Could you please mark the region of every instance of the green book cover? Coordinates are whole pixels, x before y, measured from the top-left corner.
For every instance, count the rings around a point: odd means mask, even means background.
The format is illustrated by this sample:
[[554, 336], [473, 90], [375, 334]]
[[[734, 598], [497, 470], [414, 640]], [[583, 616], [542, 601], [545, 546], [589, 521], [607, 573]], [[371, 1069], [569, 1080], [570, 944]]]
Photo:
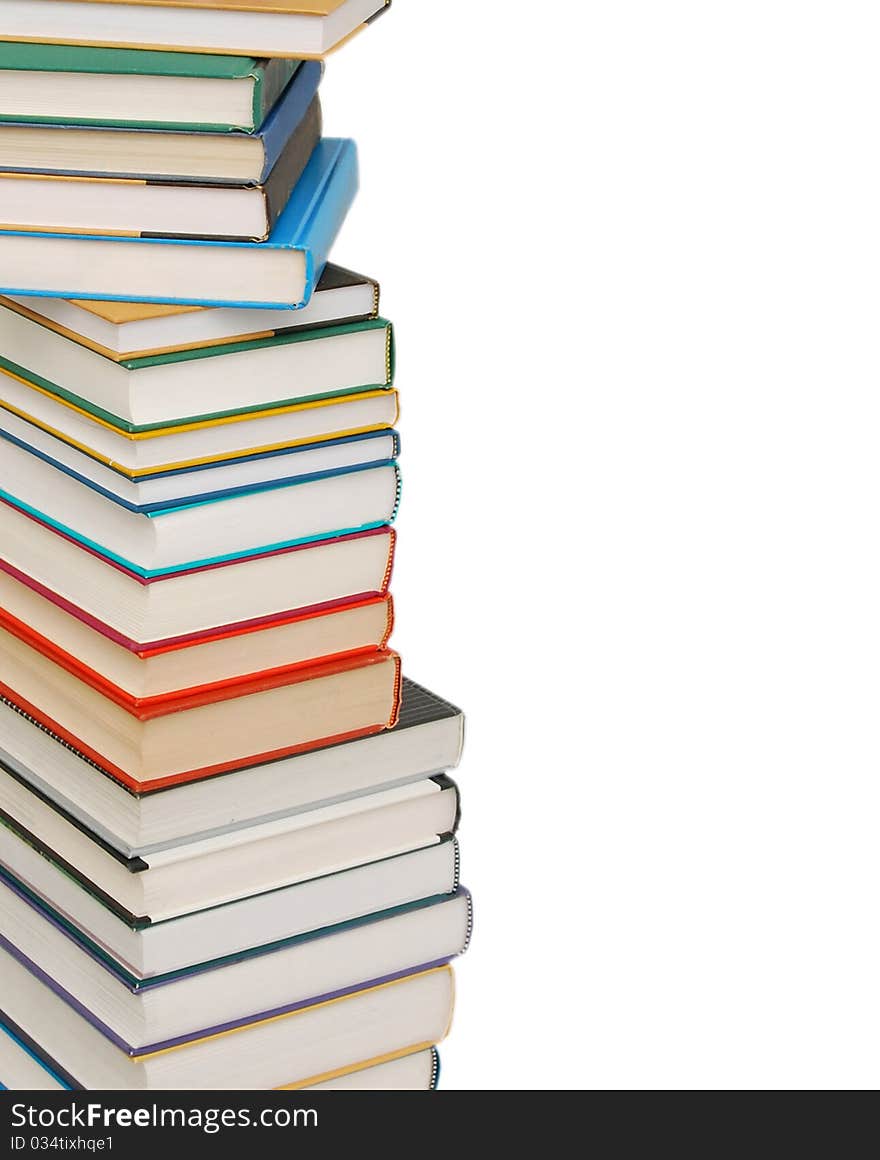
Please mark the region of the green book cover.
[[[226, 955], [144, 978], [131, 971], [83, 929], [56, 909], [13, 874], [3, 869], [0, 873], [0, 888], [5, 887], [24, 900], [36, 913], [46, 919], [119, 980], [129, 992], [136, 994], [212, 970], [255, 959], [279, 950], [304, 945], [320, 939], [363, 928], [388, 919], [455, 902], [462, 897], [471, 898], [461, 886], [452, 891], [406, 902], [384, 910], [365, 914], [329, 925], [242, 949]], [[106, 905], [95, 889], [91, 889], [63, 868], [60, 861], [55, 861], [37, 847], [32, 847], [85, 888], [86, 892], [102, 905]], [[320, 877], [332, 878], [344, 871], [332, 871]], [[20, 830], [9, 827], [20, 839], [25, 840]], [[210, 909], [221, 909], [230, 903], [222, 903]], [[443, 842], [455, 840], [450, 836], [445, 836]], [[6, 825], [5, 819], [0, 819], [0, 824]], [[376, 861], [393, 861], [389, 858]]]
[[0, 121], [47, 123], [67, 125], [105, 125], [110, 127], [185, 129], [225, 132], [240, 129], [256, 132], [302, 62], [295, 60], [275, 58], [270, 60], [245, 57], [95, 47], [1, 42], [0, 47], [0, 69], [6, 73], [45, 74], [44, 83], [51, 86], [51, 74], [64, 73], [112, 76], [146, 76], [169, 79], [184, 78], [227, 81], [253, 85], [252, 111], [253, 124], [245, 126], [187, 121], [151, 121], [146, 110], [144, 120], [93, 119], [64, 117], [62, 108], [51, 115], [25, 117], [0, 110]]
[[289, 345], [381, 328], [386, 334], [386, 377], [383, 383], [360, 384], [344, 390], [311, 394], [275, 401], [262, 407], [234, 409], [178, 418], [169, 423], [135, 424], [98, 406], [60, 385], [52, 382], [0, 354], [0, 366], [20, 378], [77, 407], [125, 434], [137, 434], [193, 423], [203, 423], [305, 402], [356, 394], [372, 389], [391, 388], [394, 375], [394, 352], [393, 329], [390, 322], [380, 317], [341, 325], [304, 330], [280, 332], [270, 337], [127, 360], [118, 365], [130, 370], [135, 370], [177, 362], [190, 361], [257, 349]]

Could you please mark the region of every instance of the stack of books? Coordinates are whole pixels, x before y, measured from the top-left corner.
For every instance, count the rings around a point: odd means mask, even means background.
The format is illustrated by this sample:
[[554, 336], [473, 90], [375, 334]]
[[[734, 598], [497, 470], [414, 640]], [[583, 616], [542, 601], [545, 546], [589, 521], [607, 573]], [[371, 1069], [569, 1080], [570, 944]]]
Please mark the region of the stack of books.
[[381, 0], [282, 3], [136, 0], [58, 4], [51, 45], [37, 0], [0, 6], [0, 808], [0, 1081], [9, 1088], [161, 1089], [428, 1088], [437, 1082], [436, 1046], [451, 1022], [452, 959], [468, 946], [471, 900], [459, 884], [458, 789], [445, 773], [459, 761], [464, 721], [456, 707], [402, 676], [399, 657], [388, 648], [398, 483], [393, 327], [380, 315], [378, 283], [326, 260], [358, 185], [354, 143], [321, 137], [320, 56], [384, 8]]

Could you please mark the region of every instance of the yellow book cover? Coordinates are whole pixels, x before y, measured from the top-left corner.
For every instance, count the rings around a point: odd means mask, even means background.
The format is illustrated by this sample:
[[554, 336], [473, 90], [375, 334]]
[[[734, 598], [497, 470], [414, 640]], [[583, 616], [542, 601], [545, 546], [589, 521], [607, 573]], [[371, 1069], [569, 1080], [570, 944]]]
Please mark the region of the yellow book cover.
[[391, 0], [70, 0], [54, 5], [55, 11], [48, 24], [42, 0], [19, 0], [14, 4], [0, 4], [0, 41], [27, 42], [260, 57], [319, 58], [334, 50], [390, 6]]
[[[182, 425], [135, 433], [122, 431], [105, 420], [0, 367], [0, 416], [4, 410], [102, 464], [134, 480], [144, 479], [157, 474], [188, 469], [281, 451], [392, 428], [400, 412], [398, 394], [395, 389], [376, 389], [346, 396], [315, 400], [249, 413], [218, 417]], [[133, 445], [180, 435], [234, 426], [243, 432], [248, 428], [238, 428], [239, 423], [318, 411], [331, 414], [334, 407], [343, 408], [343, 416], [349, 405], [376, 400], [389, 403], [390, 412], [382, 422], [348, 427], [328, 419], [325, 433], [254, 446], [230, 447], [210, 455], [165, 461], [139, 469], [101, 450], [97, 436], [92, 443], [76, 437], [62, 426], [49, 423], [34, 412], [11, 401], [3, 388], [4, 379], [20, 383], [36, 395], [78, 417], [97, 430], [96, 435], [102, 430]]]

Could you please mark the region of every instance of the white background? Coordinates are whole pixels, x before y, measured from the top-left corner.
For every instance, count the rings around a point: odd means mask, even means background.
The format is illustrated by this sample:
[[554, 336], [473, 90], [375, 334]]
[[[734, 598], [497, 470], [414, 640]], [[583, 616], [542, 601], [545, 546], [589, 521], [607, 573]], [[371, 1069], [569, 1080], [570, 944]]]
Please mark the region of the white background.
[[459, 971], [459, 1013], [443, 1056], [445, 1088], [876, 1087], [878, 1075], [878, 684], [880, 680], [880, 406], [878, 402], [878, 292], [880, 288], [880, 17], [875, 4], [797, 0], [433, 3], [397, 0], [389, 14], [329, 62], [324, 87], [327, 131], [359, 140], [363, 189], [334, 257], [381, 279], [384, 309], [398, 327], [404, 474], [395, 640], [409, 673], [467, 709], [470, 735], [461, 774], [465, 879], [476, 895], [477, 936]]

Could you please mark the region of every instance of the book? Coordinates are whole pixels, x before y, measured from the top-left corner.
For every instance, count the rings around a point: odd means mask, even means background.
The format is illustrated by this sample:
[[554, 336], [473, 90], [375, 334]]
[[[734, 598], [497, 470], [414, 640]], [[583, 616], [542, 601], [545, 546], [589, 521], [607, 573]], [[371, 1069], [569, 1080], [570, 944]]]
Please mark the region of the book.
[[379, 429], [222, 460], [136, 475], [93, 456], [0, 407], [0, 436], [129, 510], [146, 514], [206, 500], [216, 500], [246, 494], [265, 486], [314, 481], [352, 469], [391, 465], [398, 457], [401, 443], [396, 430]]
[[433, 1092], [437, 1087], [441, 1073], [441, 1060], [435, 1046], [425, 1051], [414, 1051], [382, 1064], [360, 1067], [345, 1068], [328, 1079], [308, 1085], [306, 1089], [315, 1092]]
[[78, 1086], [61, 1075], [50, 1059], [35, 1046], [30, 1045], [24, 1036], [12, 1024], [0, 1020], [0, 1090], [28, 1090], [33, 1091], [70, 1090]]
[[241, 462], [284, 453], [318, 442], [334, 441], [391, 429], [399, 415], [398, 393], [391, 387], [383, 387], [313, 399], [192, 423], [185, 423], [132, 433], [116, 427], [69, 402], [55, 396], [0, 368], [0, 410], [7, 428], [12, 428], [11, 415], [20, 421], [13, 430], [23, 442], [33, 446], [36, 430], [49, 437], [57, 458], [62, 454], [57, 444], [62, 444], [131, 479], [206, 467], [220, 463]]
[[143, 709], [156, 698], [181, 697], [196, 689], [211, 691], [246, 680], [269, 679], [296, 668], [381, 650], [386, 645], [394, 623], [391, 597], [386, 594], [274, 617], [256, 625], [228, 625], [187, 638], [141, 644], [127, 639], [85, 613], [0, 571], [0, 628], [35, 647], [69, 671], [91, 673], [96, 687], [112, 690], [112, 696]]
[[[389, 426], [369, 424], [359, 429], [252, 450], [188, 462], [160, 464], [140, 471], [124, 466], [80, 442], [54, 434], [55, 429], [25, 417], [26, 413], [13, 405], [0, 406], [0, 440], [127, 510], [148, 514], [209, 500], [216, 501], [298, 483], [311, 483], [351, 472], [391, 466], [397, 462], [401, 444], [398, 432]], [[353, 396], [331, 396], [322, 410], [321, 426], [333, 426], [335, 420], [393, 417], [386, 407], [389, 402], [396, 408], [396, 400], [376, 398], [370, 391], [370, 399], [358, 392]], [[20, 491], [29, 488], [42, 473], [39, 467]], [[352, 406], [340, 411], [343, 398], [353, 398]], [[302, 430], [306, 424], [293, 419], [290, 425]], [[13, 450], [3, 454], [17, 459]]]
[[307, 1090], [414, 1090], [431, 1091], [437, 1088], [441, 1072], [440, 1057], [436, 1047], [427, 1050], [417, 1051], [386, 1062], [342, 1071], [333, 1077], [310, 1085]]
[[348, 993], [377, 981], [443, 965], [466, 950], [472, 924], [470, 895], [461, 887], [452, 895], [424, 899], [251, 950], [233, 958], [145, 979], [132, 974], [53, 910], [0, 880], [0, 945], [130, 1056], [144, 1056], [281, 1016], [314, 1002], [315, 995]]
[[149, 572], [183, 570], [381, 526], [394, 520], [398, 504], [400, 484], [396, 463], [342, 469], [320, 478], [262, 485], [259, 489], [217, 500], [203, 499], [195, 503], [144, 513], [133, 511], [5, 439], [0, 439], [0, 477], [16, 486], [16, 495], [0, 487], [0, 498], [8, 504], [53, 526], [87, 547], [94, 548], [123, 566]]
[[0, 987], [3, 1020], [15, 1026], [85, 1088], [98, 1090], [213, 1089], [234, 1086], [237, 1090], [308, 1087], [370, 1063], [378, 1064], [425, 1050], [445, 1037], [451, 1021], [454, 997], [452, 968], [443, 966], [376, 983], [359, 991], [318, 996], [313, 1004], [209, 1040], [198, 1041], [141, 1057], [131, 1057], [12, 956], [0, 949]]
[[148, 515], [198, 503], [232, 498], [290, 484], [315, 482], [349, 472], [393, 465], [399, 455], [400, 441], [397, 431], [382, 429], [265, 452], [243, 457], [132, 477], [31, 425], [16, 415], [0, 413], [0, 438], [129, 511]]
[[298, 309], [308, 303], [357, 188], [357, 158], [353, 141], [324, 137], [318, 144], [266, 242], [213, 241], [86, 234], [58, 234], [0, 229], [0, 293], [6, 295], [123, 300], [195, 305]]
[[222, 564], [170, 570], [152, 575], [125, 567], [11, 505], [0, 501], [0, 570], [43, 587], [90, 614], [131, 640], [148, 641], [185, 637], [229, 623], [245, 625], [282, 613], [294, 613], [327, 603], [387, 593], [393, 563], [395, 535], [387, 526], [235, 558]]
[[[203, 132], [228, 133], [238, 129], [244, 134], [258, 130], [302, 63], [292, 60], [94, 47], [90, 44], [68, 45], [0, 42], [0, 121], [65, 127], [90, 125], [199, 130]], [[0, 142], [0, 165], [5, 165], [3, 146]], [[57, 133], [53, 138], [63, 150], [63, 141]], [[86, 165], [74, 166], [75, 171], [90, 171]], [[44, 167], [55, 171], [54, 163]]]
[[5, 0], [0, 11], [0, 40], [119, 46], [134, 48], [238, 55], [244, 51], [255, 56], [307, 58], [324, 56], [381, 13], [391, 0]]
[[160, 789], [130, 786], [10, 703], [0, 697], [0, 787], [9, 780], [22, 782], [128, 859], [143, 856], [185, 842], [239, 831], [250, 825], [416, 782], [457, 767], [461, 756], [465, 723], [460, 709], [408, 678], [403, 678], [399, 722], [390, 730], [197, 781]]
[[85, 941], [98, 944], [134, 977], [145, 979], [200, 967], [219, 960], [233, 961], [258, 947], [279, 944], [302, 935], [429, 898], [453, 894], [459, 885], [459, 852], [454, 835], [447, 834], [422, 847], [187, 914], [154, 922], [129, 915], [115, 903], [94, 892], [88, 883], [27, 846], [16, 845], [13, 852], [20, 877], [0, 866], [0, 876], [12, 890], [49, 910], [79, 933]]
[[27, 878], [28, 848], [35, 850], [130, 923], [158, 922], [299, 883], [432, 845], [443, 835], [455, 833], [460, 815], [457, 786], [444, 774], [253, 825], [243, 830], [189, 842], [128, 860], [24, 784], [0, 774], [0, 860], [9, 872], [33, 889]]
[[[381, 318], [308, 330], [288, 330], [267, 337], [121, 361], [112, 360], [64, 337], [13, 310], [0, 306], [0, 366], [15, 380], [68, 403], [126, 434], [136, 434], [278, 409], [391, 386], [394, 378], [394, 345], [392, 324]], [[5, 382], [0, 382], [0, 392], [9, 389]]]
[[115, 361], [147, 357], [195, 348], [272, 336], [284, 329], [307, 328], [361, 321], [379, 316], [379, 284], [371, 279], [328, 262], [308, 304], [294, 314], [262, 309], [214, 308], [52, 298], [5, 298], [0, 303]]
[[[328, 1078], [304, 1085], [288, 1085], [306, 1090], [436, 1090], [440, 1074], [440, 1058], [436, 1047], [399, 1054], [383, 1062], [355, 1064], [329, 1074]], [[82, 1085], [68, 1075], [37, 1045], [30, 1041], [10, 1022], [0, 1022], [0, 1090], [82, 1090]]]
[[464, 723], [459, 709], [402, 677], [401, 658], [389, 647], [395, 612], [390, 590], [401, 488], [393, 326], [380, 315], [378, 283], [328, 262], [359, 185], [355, 142], [322, 135], [323, 56], [385, 11], [391, 0], [40, 0], [0, 3], [0, 1089], [71, 1090], [433, 1090], [455, 997], [451, 961], [468, 948], [474, 921], [471, 897], [460, 881], [460, 793], [448, 773], [460, 760]]
[[[255, 184], [265, 182], [316, 92], [323, 67], [317, 62], [275, 62], [270, 64], [296, 65], [296, 73], [255, 131], [206, 132], [204, 128], [122, 128], [110, 124], [88, 125], [0, 120], [0, 168], [40, 173], [216, 183]], [[149, 54], [171, 59], [180, 59], [174, 54]], [[192, 58], [223, 61], [230, 58]], [[0, 90], [6, 79], [0, 72]]]
[[294, 127], [270, 173], [261, 182], [235, 184], [136, 177], [94, 176], [35, 173], [21, 169], [0, 171], [0, 221], [10, 230], [147, 237], [159, 239], [223, 239], [264, 242], [282, 213], [321, 136], [321, 107], [315, 95], [298, 124]]
[[0, 627], [0, 694], [86, 755], [106, 766], [120, 779], [133, 786], [173, 784], [307, 750], [314, 745], [366, 735], [393, 726], [399, 709], [400, 669], [398, 656], [386, 649], [246, 679], [217, 688], [192, 690], [177, 696], [159, 697], [139, 702], [116, 689], [77, 662], [66, 667]]

